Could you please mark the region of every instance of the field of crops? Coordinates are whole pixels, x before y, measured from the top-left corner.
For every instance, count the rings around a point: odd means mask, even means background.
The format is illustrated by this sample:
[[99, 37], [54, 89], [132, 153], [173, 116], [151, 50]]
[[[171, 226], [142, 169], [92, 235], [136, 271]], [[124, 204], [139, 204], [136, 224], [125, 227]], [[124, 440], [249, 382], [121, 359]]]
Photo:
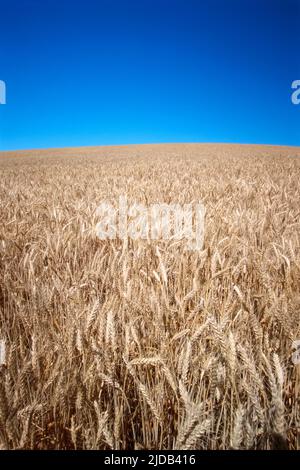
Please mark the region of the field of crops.
[[[279, 448], [300, 449], [300, 364], [294, 359], [293, 343], [300, 338], [300, 149], [262, 146], [171, 144], [0, 153], [0, 340], [5, 341], [5, 355], [0, 366], [0, 449], [262, 449]], [[153, 203], [180, 204], [202, 201], [206, 209], [204, 245], [201, 250], [186, 250], [186, 240], [99, 240], [95, 230], [98, 219], [96, 210], [101, 201], [117, 202], [120, 195], [126, 195], [128, 200], [148, 206]]]

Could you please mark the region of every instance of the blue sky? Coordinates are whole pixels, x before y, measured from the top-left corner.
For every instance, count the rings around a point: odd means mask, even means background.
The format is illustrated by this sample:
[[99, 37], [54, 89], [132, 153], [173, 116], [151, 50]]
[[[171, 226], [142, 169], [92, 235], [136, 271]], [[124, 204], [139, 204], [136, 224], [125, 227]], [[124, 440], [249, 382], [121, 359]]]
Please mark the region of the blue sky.
[[291, 103], [291, 82], [300, 78], [299, 40], [300, 0], [86, 0], [82, 1], [52, 0], [0, 0], [0, 79], [7, 83], [7, 105], [0, 105], [0, 150], [12, 149], [162, 142], [232, 142], [300, 145], [300, 107]]

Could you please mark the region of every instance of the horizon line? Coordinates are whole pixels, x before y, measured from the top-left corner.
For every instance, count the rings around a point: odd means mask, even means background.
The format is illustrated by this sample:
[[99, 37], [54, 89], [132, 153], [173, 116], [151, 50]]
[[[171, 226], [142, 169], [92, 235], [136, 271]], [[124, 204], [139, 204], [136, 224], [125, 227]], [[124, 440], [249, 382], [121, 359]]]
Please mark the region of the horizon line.
[[107, 144], [87, 145], [83, 145], [54, 147], [34, 147], [28, 148], [6, 149], [0, 149], [0, 153], [17, 152], [39, 151], [73, 149], [93, 148], [97, 147], [101, 148], [110, 147], [122, 147], [139, 146], [162, 145], [229, 145], [252, 146], [279, 147], [291, 147], [300, 149], [300, 145], [288, 144], [259, 143], [239, 142], [217, 142], [209, 141], [205, 142], [189, 141], [175, 141], [173, 142], [168, 141], [164, 142], [148, 142], [138, 143], [116, 144]]

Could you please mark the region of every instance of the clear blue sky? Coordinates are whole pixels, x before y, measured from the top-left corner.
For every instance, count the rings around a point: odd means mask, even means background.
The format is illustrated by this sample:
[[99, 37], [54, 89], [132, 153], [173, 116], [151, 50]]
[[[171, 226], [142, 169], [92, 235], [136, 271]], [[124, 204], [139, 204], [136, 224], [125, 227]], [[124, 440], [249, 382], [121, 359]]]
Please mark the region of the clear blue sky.
[[158, 142], [230, 142], [283, 144], [300, 145], [300, 107], [291, 103], [291, 82], [300, 78], [299, 38], [300, 0], [73, 0], [0, 0], [0, 79], [5, 81], [7, 86], [7, 105], [0, 105], [0, 149], [12, 149]]

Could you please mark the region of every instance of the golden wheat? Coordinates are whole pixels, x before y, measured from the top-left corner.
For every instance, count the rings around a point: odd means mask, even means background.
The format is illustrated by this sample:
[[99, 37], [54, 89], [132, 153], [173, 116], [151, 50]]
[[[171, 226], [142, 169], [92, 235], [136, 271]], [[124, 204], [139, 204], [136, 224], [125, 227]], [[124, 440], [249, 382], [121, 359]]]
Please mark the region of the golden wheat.
[[[299, 365], [292, 363], [292, 343], [300, 337], [300, 151], [296, 148], [221, 145], [172, 144], [4, 153], [0, 154], [0, 337], [6, 343], [6, 361], [0, 365], [0, 449], [266, 449], [280, 446], [300, 449], [300, 429]], [[126, 195], [129, 203], [153, 204], [202, 202], [206, 207], [204, 247], [199, 251], [187, 251], [185, 240], [113, 240], [96, 238], [95, 227], [99, 220], [96, 209], [102, 201], [117, 203], [120, 195]]]

